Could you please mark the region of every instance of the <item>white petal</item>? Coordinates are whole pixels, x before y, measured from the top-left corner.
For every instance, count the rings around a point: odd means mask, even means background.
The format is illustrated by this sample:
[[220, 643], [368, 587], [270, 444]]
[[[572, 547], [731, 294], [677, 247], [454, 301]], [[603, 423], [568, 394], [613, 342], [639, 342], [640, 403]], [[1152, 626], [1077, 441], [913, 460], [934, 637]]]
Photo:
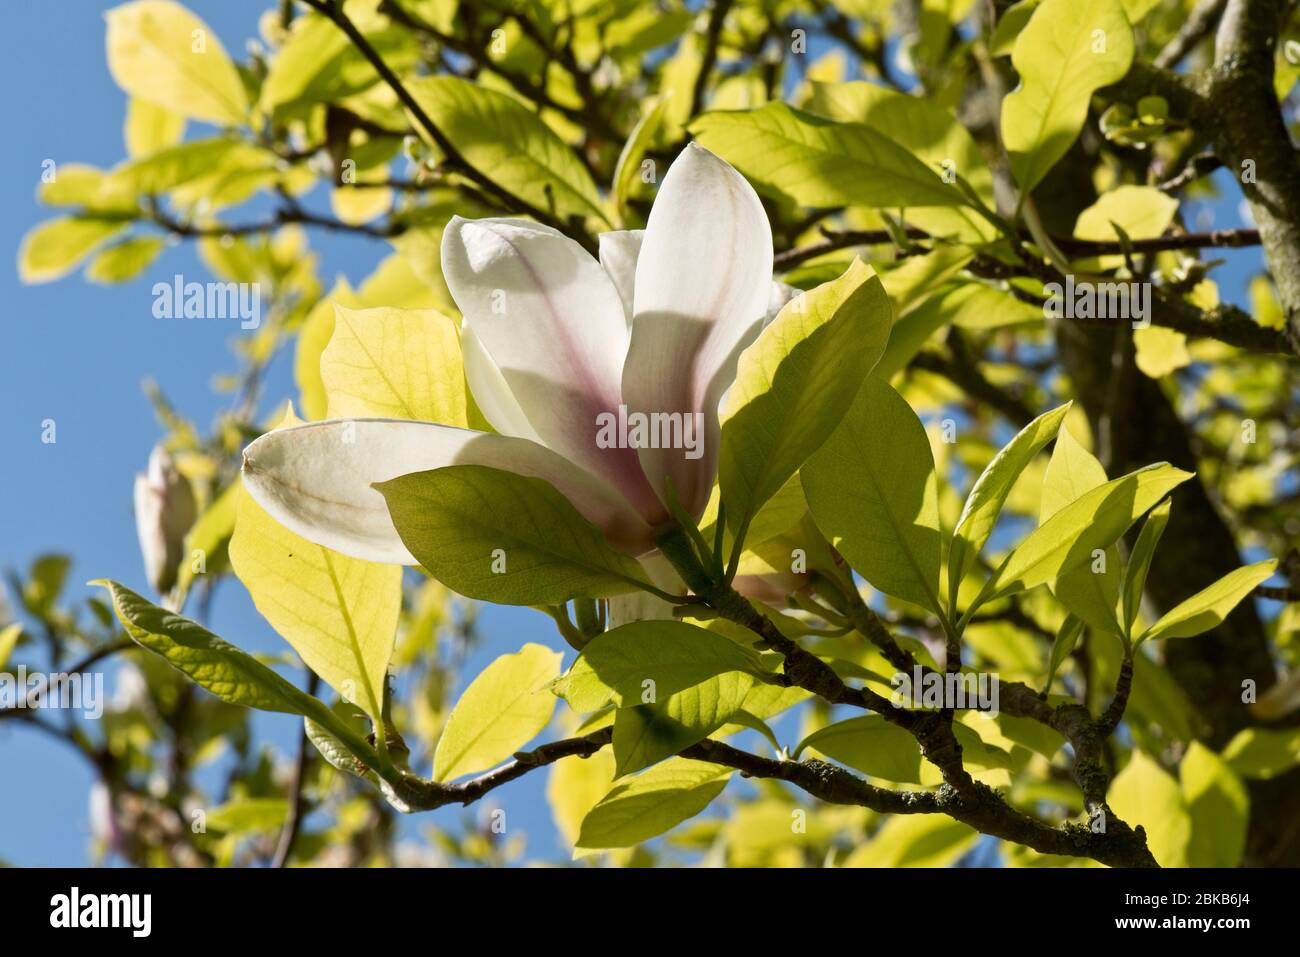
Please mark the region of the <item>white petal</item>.
[[599, 237], [599, 257], [601, 265], [610, 277], [622, 301], [629, 326], [632, 322], [636, 264], [645, 234], [644, 230], [622, 230], [602, 233]]
[[643, 475], [634, 449], [599, 448], [597, 440], [601, 413], [616, 414], [620, 402], [622, 369], [629, 335], [621, 301], [612, 281], [595, 259], [578, 244], [552, 228], [523, 220], [489, 219], [470, 221], [455, 217], [445, 230], [442, 245], [442, 265], [448, 286], [469, 328], [495, 364], [541, 442], [591, 473], [605, 478], [650, 519], [659, 518], [659, 505]]
[[734, 377], [737, 356], [753, 326], [766, 313], [771, 287], [773, 252], [770, 224], [755, 191], [732, 167], [704, 149], [690, 143], [673, 164], [663, 180], [651, 212], [637, 268], [632, 339], [624, 369], [623, 396], [630, 410], [648, 413], [702, 413], [704, 429], [702, 455], [693, 460], [681, 449], [640, 449], [641, 462], [654, 488], [662, 494], [669, 476], [685, 508], [697, 515], [706, 505], [717, 467], [719, 399]]
[[[643, 590], [609, 598], [608, 628], [613, 628], [633, 621], [650, 620], [673, 620], [673, 605]], [[641, 558], [641, 563], [652, 583], [662, 590], [672, 594], [686, 595], [688, 589], [674, 568], [662, 554], [654, 552]]]
[[541, 443], [540, 439], [500, 371], [472, 330], [465, 324], [460, 332], [466, 378], [476, 404], [483, 415], [496, 431], [504, 435], [526, 438]]
[[360, 559], [387, 563], [416, 564], [393, 527], [384, 498], [371, 484], [414, 472], [458, 464], [477, 464], [547, 479], [586, 517], [603, 529], [615, 545], [635, 554], [651, 544], [651, 531], [613, 490], [546, 448], [527, 440], [408, 420], [358, 419], [313, 423], [267, 433], [245, 448], [243, 474], [245, 489], [282, 525], [313, 542]]

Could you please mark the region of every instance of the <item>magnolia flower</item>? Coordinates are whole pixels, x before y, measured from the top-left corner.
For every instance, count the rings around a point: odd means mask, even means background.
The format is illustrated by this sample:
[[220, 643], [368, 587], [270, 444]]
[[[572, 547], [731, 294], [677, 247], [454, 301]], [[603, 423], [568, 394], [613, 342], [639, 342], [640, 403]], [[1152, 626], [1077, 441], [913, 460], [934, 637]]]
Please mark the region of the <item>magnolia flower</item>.
[[177, 471], [169, 453], [161, 444], [151, 451], [147, 473], [137, 474], [134, 487], [135, 516], [140, 547], [148, 580], [158, 594], [165, 595], [176, 583], [179, 564], [183, 555], [184, 537], [196, 518], [196, 506], [193, 491], [187, 479]]
[[[703, 511], [716, 478], [720, 400], [734, 377], [738, 355], [794, 290], [772, 283], [773, 249], [769, 219], [752, 187], [727, 163], [692, 143], [673, 163], [660, 186], [645, 230], [603, 233], [597, 260], [577, 243], [550, 227], [520, 219], [451, 220], [444, 233], [441, 254], [446, 283], [463, 316], [462, 339], [467, 382], [494, 434], [420, 421], [377, 419], [326, 421], [269, 432], [244, 450], [244, 484], [255, 500], [283, 525], [315, 543], [364, 560], [417, 564], [394, 528], [383, 496], [371, 486], [402, 475], [457, 464], [488, 466], [548, 480], [617, 547], [634, 556], [653, 550], [654, 530], [668, 522], [668, 480], [685, 510], [697, 518]], [[700, 440], [693, 449], [608, 441], [607, 424], [635, 418], [637, 413], [700, 423]]]

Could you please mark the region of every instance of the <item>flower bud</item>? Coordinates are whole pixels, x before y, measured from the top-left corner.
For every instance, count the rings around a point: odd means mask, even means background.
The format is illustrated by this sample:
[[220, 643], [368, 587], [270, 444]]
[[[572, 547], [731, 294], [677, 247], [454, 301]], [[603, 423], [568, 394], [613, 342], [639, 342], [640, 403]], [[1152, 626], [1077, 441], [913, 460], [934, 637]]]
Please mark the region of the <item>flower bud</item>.
[[151, 452], [147, 474], [137, 474], [134, 489], [135, 510], [137, 530], [147, 578], [159, 596], [167, 593], [176, 585], [178, 567], [183, 554], [184, 538], [194, 521], [196, 508], [192, 489], [187, 479], [177, 471], [170, 455], [161, 444]]

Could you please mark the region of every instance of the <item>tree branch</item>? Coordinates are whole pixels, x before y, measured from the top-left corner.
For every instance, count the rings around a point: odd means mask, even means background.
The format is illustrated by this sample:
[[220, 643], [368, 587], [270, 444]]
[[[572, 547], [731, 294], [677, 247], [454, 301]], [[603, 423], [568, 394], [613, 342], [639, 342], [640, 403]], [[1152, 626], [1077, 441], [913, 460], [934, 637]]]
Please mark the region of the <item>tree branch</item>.
[[[469, 179], [510, 207], [522, 210], [540, 222], [563, 230], [566, 225], [546, 211], [532, 205], [507, 191], [488, 176], [468, 163], [458, 149], [431, 118], [343, 10], [337, 0], [300, 0], [330, 20], [343, 32], [367, 60], [438, 147], [448, 162]], [[579, 238], [588, 249], [594, 249], [594, 241], [584, 232]]]

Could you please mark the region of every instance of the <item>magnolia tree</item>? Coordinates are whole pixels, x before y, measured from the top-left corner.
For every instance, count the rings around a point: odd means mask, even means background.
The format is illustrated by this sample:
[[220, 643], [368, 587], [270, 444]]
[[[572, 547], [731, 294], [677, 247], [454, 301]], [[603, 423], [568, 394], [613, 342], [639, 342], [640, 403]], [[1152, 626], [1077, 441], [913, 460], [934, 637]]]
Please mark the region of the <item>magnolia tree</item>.
[[[40, 198], [64, 211], [26, 236], [18, 268], [28, 282], [55, 280], [86, 259], [91, 280], [153, 282], [155, 316], [238, 319], [230, 411], [207, 434], [157, 394], [164, 435], [135, 491], [148, 589], [108, 581], [83, 616], [59, 596], [66, 559], [45, 557], [14, 587], [30, 620], [85, 669], [117, 653], [131, 687], [98, 722], [48, 729], [95, 761], [100, 846], [138, 863], [513, 861], [528, 853], [502, 814], [433, 816], [424, 845], [398, 837], [396, 816], [482, 801], [516, 778], [541, 776], [560, 837], [587, 863], [949, 864], [967, 857], [1015, 865], [1222, 866], [1300, 863], [1300, 687], [1296, 667], [1296, 361], [1300, 353], [1300, 169], [1283, 113], [1300, 61], [1285, 0], [1031, 0], [929, 6], [912, 0], [636, 1], [287, 0], [264, 14], [240, 62], [193, 12], [170, 0], [134, 0], [107, 14], [107, 65], [128, 98], [125, 160], [108, 171], [70, 163], [44, 171]], [[254, 656], [202, 625], [215, 588], [243, 588], [286, 644], [283, 656]], [[360, 286], [323, 282], [308, 242], [316, 229], [368, 236], [388, 254]], [[535, 608], [533, 640], [466, 674], [482, 602]], [[250, 708], [299, 716], [302, 750], [285, 760], [251, 734]], [[172, 240], [196, 241], [213, 281], [172, 279], [164, 251]], [[218, 793], [195, 775], [223, 741], [237, 758]], [[266, 368], [291, 352], [297, 395], [263, 395]], [[1202, 214], [1218, 195], [1250, 225], [1210, 230]], [[0, 660], [37, 652], [16, 624], [0, 639]], [[1216, 248], [1251, 247], [1229, 273]]]

